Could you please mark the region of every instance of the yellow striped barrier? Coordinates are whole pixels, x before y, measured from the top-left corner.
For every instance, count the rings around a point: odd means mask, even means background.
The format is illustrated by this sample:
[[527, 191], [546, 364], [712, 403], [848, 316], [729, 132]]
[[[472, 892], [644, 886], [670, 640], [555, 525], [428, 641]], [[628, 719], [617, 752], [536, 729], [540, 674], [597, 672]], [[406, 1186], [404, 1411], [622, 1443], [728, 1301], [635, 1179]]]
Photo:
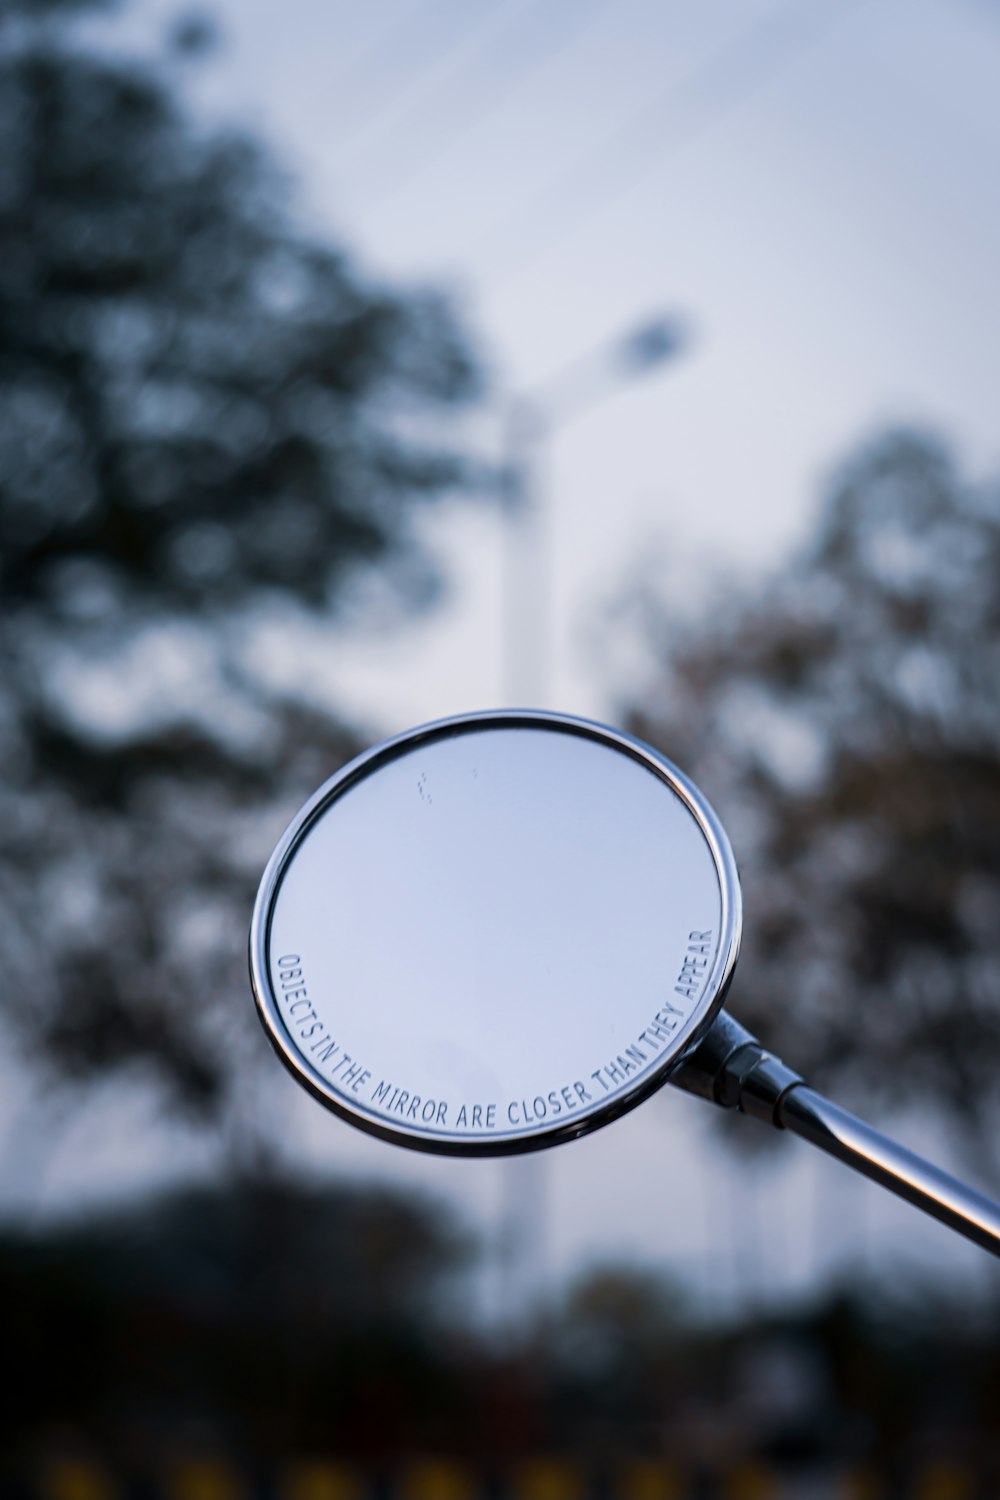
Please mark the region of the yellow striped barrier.
[[675, 1466], [663, 1461], [651, 1460], [641, 1460], [624, 1465], [616, 1474], [613, 1484], [615, 1500], [685, 1500], [690, 1487], [688, 1482]]
[[353, 1467], [325, 1459], [302, 1458], [292, 1461], [284, 1467], [279, 1476], [277, 1488], [281, 1500], [365, 1500], [370, 1491], [370, 1480]]
[[396, 1487], [396, 1500], [477, 1500], [482, 1491], [482, 1480], [477, 1470], [447, 1459], [423, 1459], [409, 1464], [400, 1473]]
[[223, 1461], [212, 1458], [192, 1458], [179, 1461], [168, 1473], [166, 1487], [170, 1500], [245, 1500], [243, 1484], [232, 1466]]
[[588, 1487], [584, 1473], [576, 1464], [562, 1460], [545, 1458], [526, 1461], [516, 1466], [511, 1473], [508, 1491], [513, 1500], [587, 1500]]
[[76, 1458], [66, 1458], [51, 1460], [42, 1471], [40, 1488], [45, 1500], [116, 1500], [117, 1486], [113, 1478], [105, 1469], [90, 1461]]

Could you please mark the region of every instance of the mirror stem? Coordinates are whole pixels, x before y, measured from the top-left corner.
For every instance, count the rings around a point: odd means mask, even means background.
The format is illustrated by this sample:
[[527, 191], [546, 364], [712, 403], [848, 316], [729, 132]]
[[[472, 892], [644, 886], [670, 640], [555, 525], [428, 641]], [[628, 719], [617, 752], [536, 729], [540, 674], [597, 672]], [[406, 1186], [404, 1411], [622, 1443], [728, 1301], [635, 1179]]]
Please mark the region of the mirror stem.
[[924, 1210], [995, 1255], [1000, 1256], [1000, 1206], [913, 1153], [807, 1087], [801, 1077], [772, 1055], [740, 1024], [722, 1010], [704, 1038], [671, 1076], [671, 1083], [727, 1108], [736, 1108], [763, 1121], [795, 1133]]

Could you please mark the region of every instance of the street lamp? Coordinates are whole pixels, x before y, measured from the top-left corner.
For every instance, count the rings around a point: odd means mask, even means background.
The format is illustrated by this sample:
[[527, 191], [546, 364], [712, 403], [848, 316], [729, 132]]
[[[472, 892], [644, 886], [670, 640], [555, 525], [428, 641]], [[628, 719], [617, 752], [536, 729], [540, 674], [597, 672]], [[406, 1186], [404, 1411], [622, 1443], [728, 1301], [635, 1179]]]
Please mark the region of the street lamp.
[[547, 526], [548, 510], [543, 498], [543, 453], [552, 435], [619, 392], [622, 386], [650, 374], [684, 353], [690, 343], [689, 325], [675, 314], [648, 318], [616, 339], [574, 360], [540, 386], [509, 401], [504, 426], [503, 476], [505, 505], [505, 552], [503, 697], [510, 705], [546, 707], [550, 684], [552, 548]]

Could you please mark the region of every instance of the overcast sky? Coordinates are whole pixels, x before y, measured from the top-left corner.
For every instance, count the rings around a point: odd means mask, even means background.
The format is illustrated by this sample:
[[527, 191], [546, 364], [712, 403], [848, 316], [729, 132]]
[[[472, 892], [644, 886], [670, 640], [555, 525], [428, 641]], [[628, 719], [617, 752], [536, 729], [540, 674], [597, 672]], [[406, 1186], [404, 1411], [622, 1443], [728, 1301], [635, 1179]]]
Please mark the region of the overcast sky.
[[[616, 687], [601, 649], [599, 608], [643, 555], [658, 554], [679, 593], [716, 567], [764, 568], [806, 531], [823, 480], [852, 445], [887, 421], [926, 422], [948, 434], [975, 469], [999, 464], [1000, 319], [995, 289], [1000, 253], [1000, 7], [983, 0], [785, 0], [784, 4], [723, 0], [697, 6], [649, 0], [386, 0], [364, 6], [284, 0], [279, 15], [267, 0], [226, 0], [218, 6], [227, 48], [197, 84], [201, 102], [263, 130], [300, 175], [303, 211], [345, 239], [367, 263], [399, 277], [435, 280], [455, 288], [494, 373], [497, 434], [505, 402], [660, 311], [683, 313], [693, 332], [688, 354], [642, 382], [609, 384], [605, 398], [550, 440], [540, 476], [556, 551], [554, 610], [559, 632], [548, 704], [597, 714], [612, 711]], [[400, 644], [359, 653], [344, 685], [394, 726], [501, 698], [497, 528], [453, 521], [445, 542], [455, 570], [455, 612]]]
[[[950, 437], [973, 472], [1000, 466], [1000, 331], [996, 287], [1000, 250], [1000, 6], [984, 0], [797, 0], [749, 4], [744, 0], [367, 0], [214, 0], [225, 48], [189, 80], [196, 105], [259, 131], [298, 176], [302, 217], [348, 243], [366, 265], [392, 279], [432, 281], [453, 289], [492, 371], [495, 396], [482, 428], [499, 445], [505, 406], [589, 351], [598, 351], [655, 313], [683, 314], [692, 332], [687, 353], [645, 380], [615, 387], [548, 442], [538, 476], [555, 548], [556, 653], [544, 700], [552, 707], [612, 718], [628, 681], [615, 674], [628, 656], [602, 626], [602, 608], [642, 559], [658, 558], [665, 584], [681, 602], [718, 569], [764, 572], [805, 534], [826, 477], [855, 444], [887, 422], [925, 422]], [[762, 1289], [803, 1284], [844, 1256], [923, 1255], [967, 1277], [982, 1274], [982, 1255], [794, 1141], [781, 1142], [781, 1167], [757, 1168], [749, 1180], [703, 1145], [708, 1111], [677, 1095], [546, 1159], [543, 1261], [560, 1269], [589, 1256], [627, 1252], [737, 1285], [756, 1276]], [[454, 514], [434, 525], [454, 583], [449, 607], [406, 633], [338, 641], [328, 660], [339, 693], [379, 731], [502, 701], [499, 525], [493, 517]], [[506, 1180], [499, 1166], [402, 1159], [327, 1118], [276, 1071], [275, 1094], [316, 1160], [439, 1185], [494, 1223]], [[130, 24], [143, 45], [160, 36], [170, 7], [144, 0]], [[126, 1178], [143, 1133], [138, 1123], [116, 1168]], [[52, 1168], [50, 1191], [73, 1169], [74, 1150]], [[728, 1246], [758, 1244], [748, 1263]], [[101, 1140], [98, 1113], [83, 1147]]]

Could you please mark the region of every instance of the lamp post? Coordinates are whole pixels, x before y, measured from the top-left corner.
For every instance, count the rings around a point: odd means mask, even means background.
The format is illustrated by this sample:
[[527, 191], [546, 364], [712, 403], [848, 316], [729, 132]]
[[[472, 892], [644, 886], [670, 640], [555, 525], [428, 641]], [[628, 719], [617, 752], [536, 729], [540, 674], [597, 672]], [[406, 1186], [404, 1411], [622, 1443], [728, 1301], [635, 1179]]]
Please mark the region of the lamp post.
[[543, 456], [554, 434], [616, 394], [623, 386], [648, 375], [685, 352], [691, 340], [688, 325], [674, 314], [649, 317], [623, 335], [573, 361], [539, 387], [509, 401], [504, 426], [502, 467], [505, 496], [506, 575], [504, 593], [503, 690], [508, 705], [545, 707], [550, 688], [552, 547], [549, 532], [549, 509], [544, 502]]
[[[509, 401], [504, 425], [503, 452], [505, 570], [503, 608], [503, 694], [507, 706], [549, 708], [553, 627], [551, 595], [554, 557], [550, 508], [545, 502], [544, 464], [548, 445], [557, 432], [618, 393], [622, 387], [650, 374], [684, 353], [691, 340], [687, 323], [674, 314], [647, 318], [623, 335], [571, 362], [541, 386]], [[540, 1291], [545, 1239], [545, 1167], [540, 1155], [507, 1158], [503, 1163], [501, 1257], [504, 1274], [503, 1309], [508, 1326], [513, 1328]]]

